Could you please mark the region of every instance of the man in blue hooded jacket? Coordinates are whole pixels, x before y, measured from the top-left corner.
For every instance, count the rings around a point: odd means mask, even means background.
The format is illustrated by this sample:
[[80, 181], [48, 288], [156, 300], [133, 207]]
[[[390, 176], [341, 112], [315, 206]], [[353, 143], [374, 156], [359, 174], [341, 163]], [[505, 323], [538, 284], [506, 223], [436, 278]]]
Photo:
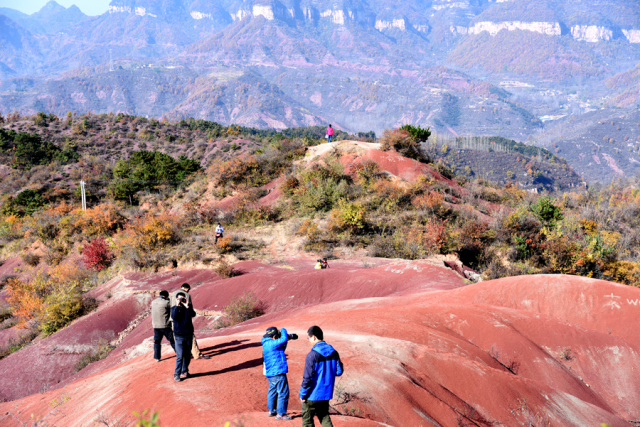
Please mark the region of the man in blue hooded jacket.
[[307, 331], [308, 339], [314, 345], [306, 357], [304, 374], [300, 392], [300, 398], [302, 402], [302, 411], [303, 427], [314, 427], [314, 417], [317, 417], [323, 427], [333, 427], [329, 414], [329, 402], [333, 397], [335, 381], [335, 376], [341, 376], [343, 372], [343, 365], [337, 351], [323, 340], [323, 332], [319, 326], [313, 326]]
[[[268, 399], [268, 404], [269, 416], [276, 416], [276, 420], [291, 420], [292, 418], [287, 413], [289, 394], [289, 389], [287, 376], [288, 370], [288, 366], [285, 352], [289, 339], [297, 339], [297, 335], [293, 334], [289, 335], [286, 329], [282, 328], [279, 332], [276, 327], [269, 327], [266, 332], [261, 341], [263, 350], [264, 368], [264, 372], [269, 382]], [[277, 402], [277, 411], [276, 408], [276, 400]]]

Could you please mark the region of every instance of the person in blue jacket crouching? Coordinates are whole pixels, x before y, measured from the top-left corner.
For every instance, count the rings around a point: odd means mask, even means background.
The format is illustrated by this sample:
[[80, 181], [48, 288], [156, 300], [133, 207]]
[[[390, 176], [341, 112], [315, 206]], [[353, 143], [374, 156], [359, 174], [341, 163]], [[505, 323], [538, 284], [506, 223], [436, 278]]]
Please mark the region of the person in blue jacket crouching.
[[318, 418], [323, 427], [333, 427], [329, 414], [329, 402], [333, 397], [335, 377], [343, 375], [343, 365], [337, 351], [323, 340], [323, 332], [319, 326], [312, 326], [307, 332], [308, 338], [313, 346], [306, 359], [303, 379], [299, 396], [302, 402], [302, 413], [303, 427], [314, 427], [314, 417]]
[[268, 398], [268, 404], [269, 416], [276, 416], [276, 420], [290, 420], [293, 418], [287, 415], [287, 411], [289, 396], [289, 389], [287, 377], [288, 367], [285, 351], [289, 340], [294, 340], [299, 337], [295, 334], [288, 334], [287, 330], [283, 327], [280, 331], [275, 327], [269, 327], [261, 340], [263, 352], [264, 366], [264, 373], [267, 378], [269, 383]]

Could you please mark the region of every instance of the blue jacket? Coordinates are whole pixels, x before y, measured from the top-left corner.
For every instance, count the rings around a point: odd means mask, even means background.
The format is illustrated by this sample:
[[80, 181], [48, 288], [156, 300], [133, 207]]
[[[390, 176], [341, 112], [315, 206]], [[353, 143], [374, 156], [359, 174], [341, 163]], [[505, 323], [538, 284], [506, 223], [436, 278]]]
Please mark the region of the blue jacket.
[[300, 392], [300, 398], [304, 400], [317, 401], [332, 400], [333, 394], [336, 376], [341, 376], [343, 372], [343, 366], [338, 353], [330, 345], [323, 341], [316, 343], [306, 358], [303, 379]]
[[192, 336], [194, 333], [194, 328], [192, 322], [192, 317], [197, 316], [191, 305], [188, 309], [181, 305], [176, 305], [171, 308], [171, 317], [173, 320], [173, 331], [175, 335], [182, 336]]
[[288, 331], [283, 327], [280, 331], [281, 337], [275, 340], [271, 338], [264, 338], [261, 340], [265, 367], [267, 377], [271, 377], [282, 374], [288, 373], [288, 366], [285, 351], [288, 340]]

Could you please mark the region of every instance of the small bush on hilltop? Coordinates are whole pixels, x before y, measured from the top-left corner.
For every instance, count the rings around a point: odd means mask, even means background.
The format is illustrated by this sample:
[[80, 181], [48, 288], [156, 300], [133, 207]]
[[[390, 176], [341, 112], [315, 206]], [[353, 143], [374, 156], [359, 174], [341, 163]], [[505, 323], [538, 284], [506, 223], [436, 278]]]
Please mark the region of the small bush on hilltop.
[[418, 143], [426, 142], [431, 135], [430, 128], [423, 129], [419, 126], [414, 126], [409, 124], [405, 124], [399, 129], [409, 132], [410, 136]]
[[385, 130], [381, 139], [381, 150], [386, 151], [393, 150], [406, 157], [411, 158], [429, 164], [431, 160], [421, 147], [421, 142], [426, 142], [431, 134], [429, 129], [422, 129], [418, 127], [406, 125], [398, 129], [392, 130]]
[[82, 256], [83, 262], [88, 269], [98, 271], [108, 267], [115, 258], [109, 248], [108, 244], [104, 238], [100, 237], [93, 240], [83, 248]]

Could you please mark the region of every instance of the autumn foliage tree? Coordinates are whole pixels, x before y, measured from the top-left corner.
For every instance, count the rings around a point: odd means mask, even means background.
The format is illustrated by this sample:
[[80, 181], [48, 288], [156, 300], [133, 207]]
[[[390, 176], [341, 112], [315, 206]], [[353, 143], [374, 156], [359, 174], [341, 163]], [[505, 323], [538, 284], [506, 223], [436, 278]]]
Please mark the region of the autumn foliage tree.
[[90, 242], [83, 250], [82, 256], [83, 258], [83, 262], [88, 269], [99, 271], [109, 266], [114, 258], [105, 239], [101, 237], [98, 237]]

